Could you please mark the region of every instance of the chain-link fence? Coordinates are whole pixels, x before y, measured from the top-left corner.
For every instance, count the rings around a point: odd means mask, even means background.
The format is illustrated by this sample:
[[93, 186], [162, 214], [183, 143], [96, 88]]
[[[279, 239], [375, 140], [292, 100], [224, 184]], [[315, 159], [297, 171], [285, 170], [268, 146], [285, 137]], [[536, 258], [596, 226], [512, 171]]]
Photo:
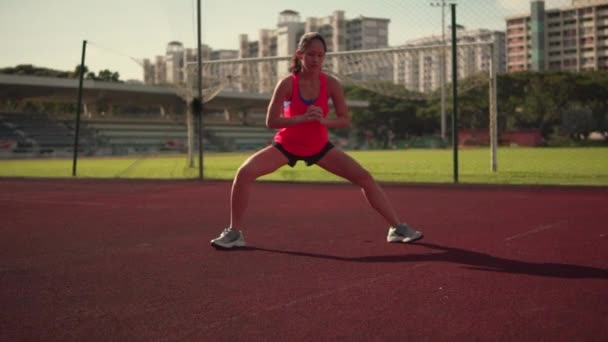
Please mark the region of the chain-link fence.
[[[261, 20], [246, 29], [258, 35], [236, 35], [229, 49], [206, 43], [198, 49], [195, 42], [170, 41], [156, 57], [142, 56], [136, 49], [128, 51], [90, 39], [84, 65], [92, 65], [110, 54], [138, 68], [142, 79], [123, 81], [111, 62], [98, 72], [89, 69], [66, 71], [23, 65], [0, 69], [0, 153], [3, 176], [71, 176], [73, 168], [80, 177], [195, 178], [202, 176], [198, 166], [203, 160], [205, 178], [231, 178], [239, 164], [253, 151], [268, 145], [275, 132], [265, 127], [265, 112], [274, 86], [287, 72], [300, 35], [307, 31], [318, 31], [326, 38], [328, 49], [323, 70], [342, 81], [352, 119], [351, 129], [331, 131], [331, 139], [372, 170], [378, 178], [398, 182], [452, 182], [457, 171], [461, 182], [583, 184], [608, 185], [608, 73], [608, 0], [538, 1], [422, 1], [408, 2], [386, 1], [373, 5], [356, 1], [330, 14], [303, 5], [302, 16], [298, 11], [277, 9], [278, 24]], [[313, 171], [296, 168], [269, 177], [288, 180], [331, 179]], [[175, 3], [176, 8], [183, 7], [192, 28], [183, 41], [195, 40], [195, 2]], [[209, 42], [217, 32], [214, 20], [202, 1], [203, 34]], [[202, 127], [190, 104], [198, 97], [199, 75], [203, 94]], [[84, 75], [79, 121], [77, 115], [78, 75]], [[177, 23], [180, 15], [168, 14], [171, 23]], [[202, 69], [197, 68], [200, 50]], [[201, 142], [203, 159], [198, 158]]]

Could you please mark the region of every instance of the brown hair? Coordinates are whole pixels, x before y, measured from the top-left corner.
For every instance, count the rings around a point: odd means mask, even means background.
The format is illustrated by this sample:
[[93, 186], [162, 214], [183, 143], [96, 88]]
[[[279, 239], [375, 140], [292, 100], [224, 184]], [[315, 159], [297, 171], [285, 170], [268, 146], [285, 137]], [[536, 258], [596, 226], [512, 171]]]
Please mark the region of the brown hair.
[[325, 40], [319, 33], [315, 32], [308, 32], [303, 35], [300, 39], [297, 50], [293, 57], [292, 57], [290, 69], [289, 69], [291, 73], [295, 74], [299, 73], [302, 69], [301, 62], [297, 55], [297, 52], [304, 52], [310, 45], [313, 40], [319, 40], [323, 44], [324, 52], [327, 52], [327, 48]]

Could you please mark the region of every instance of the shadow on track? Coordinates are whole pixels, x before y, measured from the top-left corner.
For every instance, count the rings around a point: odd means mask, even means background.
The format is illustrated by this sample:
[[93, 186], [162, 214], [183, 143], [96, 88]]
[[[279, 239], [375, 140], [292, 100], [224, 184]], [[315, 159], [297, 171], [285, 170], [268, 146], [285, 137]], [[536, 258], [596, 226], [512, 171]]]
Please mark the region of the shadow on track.
[[469, 269], [502, 273], [523, 274], [527, 275], [573, 279], [589, 278], [602, 279], [608, 279], [608, 270], [599, 268], [578, 265], [548, 262], [544, 263], [530, 262], [499, 257], [484, 253], [457, 248], [422, 242], [418, 242], [414, 245], [425, 247], [435, 252], [424, 254], [382, 255], [377, 256], [345, 257], [333, 255], [264, 248], [251, 246], [234, 250], [235, 251], [254, 251], [333, 260], [345, 262], [372, 263], [428, 262], [449, 262], [464, 265]]

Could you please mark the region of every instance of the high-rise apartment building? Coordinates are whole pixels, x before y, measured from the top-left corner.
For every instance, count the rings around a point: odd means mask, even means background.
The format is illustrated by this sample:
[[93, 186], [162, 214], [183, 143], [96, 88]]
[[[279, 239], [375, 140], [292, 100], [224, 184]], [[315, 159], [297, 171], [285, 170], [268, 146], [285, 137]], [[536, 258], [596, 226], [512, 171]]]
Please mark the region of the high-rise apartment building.
[[[379, 18], [372, 18], [361, 16], [350, 20], [345, 18], [344, 11], [335, 11], [332, 15], [325, 17], [312, 17], [302, 20], [298, 12], [291, 10], [280, 11], [276, 29], [259, 29], [258, 40], [250, 41], [246, 34], [240, 34], [239, 39], [239, 49], [214, 51], [208, 46], [202, 45], [202, 60], [270, 57], [277, 56], [291, 56], [295, 51], [300, 38], [305, 32], [316, 31], [323, 35], [327, 44], [328, 52], [384, 48], [388, 46], [388, 29], [389, 19]], [[157, 56], [154, 60], [144, 59], [144, 84], [188, 83], [193, 76], [193, 67], [196, 63], [197, 50], [185, 48], [180, 42], [169, 42], [165, 55]], [[288, 74], [290, 61], [279, 61], [277, 64], [260, 62], [257, 66], [245, 65], [241, 66], [241, 74], [246, 74], [250, 71], [244, 69], [253, 67], [259, 69], [253, 74], [262, 75]], [[242, 90], [259, 91], [273, 88], [275, 81], [270, 77], [260, 77], [257, 85], [250, 84], [251, 89], [240, 89]], [[327, 59], [325, 67], [337, 71], [339, 66]]]
[[[312, 17], [302, 20], [298, 12], [291, 10], [280, 11], [276, 28], [259, 30], [258, 40], [250, 41], [248, 35], [242, 33], [239, 37], [240, 45], [239, 58], [255, 58], [279, 56], [292, 56], [296, 49], [300, 38], [306, 32], [318, 32], [323, 36], [326, 42], [328, 52], [384, 48], [388, 47], [388, 29], [389, 19], [379, 18], [373, 18], [361, 16], [353, 19], [346, 19], [344, 11], [335, 11], [332, 15], [325, 17]], [[289, 72], [290, 61], [284, 60], [275, 64], [261, 62], [257, 67], [257, 75], [283, 75]], [[266, 77], [260, 76], [259, 83], [243, 90], [263, 92], [273, 88], [275, 82], [272, 77]], [[325, 59], [325, 68], [340, 74], [340, 65], [335, 61]], [[251, 66], [243, 66], [241, 72], [246, 74]], [[377, 78], [381, 75], [364, 75], [368, 78]]]
[[258, 41], [249, 41], [248, 36], [244, 34], [240, 36], [240, 57], [244, 58], [276, 56], [289, 56], [293, 54], [300, 38], [305, 32], [319, 32], [326, 40], [328, 52], [368, 49], [375, 49], [388, 47], [388, 27], [390, 20], [382, 18], [373, 18], [361, 16], [353, 19], [346, 19], [344, 11], [335, 11], [332, 15], [325, 17], [309, 17], [303, 22], [298, 12], [290, 10], [280, 12], [276, 29], [260, 29]]
[[506, 21], [507, 31], [507, 71], [512, 72], [529, 70], [534, 71], [559, 70], [572, 71], [599, 70], [608, 70], [608, 0], [573, 0], [570, 6], [554, 9], [545, 9], [544, 1], [534, 0], [531, 4], [530, 16], [525, 14], [508, 17]]
[[[143, 59], [144, 84], [186, 84], [195, 82], [196, 67], [198, 52], [197, 48], [185, 48], [181, 42], [173, 41], [168, 43], [166, 50], [165, 55], [156, 56], [153, 63], [150, 59]], [[238, 50], [213, 50], [208, 46], [203, 44], [201, 47], [202, 60], [234, 59], [238, 57]]]
[[[250, 41], [248, 36], [244, 34], [240, 35], [240, 52], [239, 57], [244, 58], [278, 56], [291, 56], [295, 51], [300, 38], [305, 32], [319, 32], [326, 41], [328, 52], [383, 48], [388, 47], [388, 27], [390, 20], [382, 18], [373, 18], [361, 16], [353, 19], [346, 19], [344, 11], [335, 11], [332, 15], [325, 17], [310, 17], [303, 21], [298, 12], [291, 10], [285, 10], [280, 13], [276, 29], [260, 29], [258, 40]], [[279, 73], [288, 73], [289, 62], [278, 63]], [[331, 65], [331, 60], [325, 62]], [[329, 65], [330, 68], [338, 66]]]
[[[442, 46], [442, 36], [432, 36], [405, 42], [405, 53], [395, 58], [394, 83], [403, 85], [409, 90], [423, 93], [427, 93], [438, 89], [441, 85], [441, 75], [442, 55], [438, 47]], [[458, 79], [466, 78], [481, 72], [489, 72], [491, 55], [493, 60], [497, 73], [504, 72], [506, 68], [505, 49], [505, 33], [500, 31], [493, 31], [485, 29], [468, 30], [460, 26], [457, 30], [457, 57]], [[446, 67], [446, 80], [450, 80], [452, 73], [451, 40], [449, 36], [446, 43], [445, 63]], [[491, 45], [493, 52], [489, 49]]]

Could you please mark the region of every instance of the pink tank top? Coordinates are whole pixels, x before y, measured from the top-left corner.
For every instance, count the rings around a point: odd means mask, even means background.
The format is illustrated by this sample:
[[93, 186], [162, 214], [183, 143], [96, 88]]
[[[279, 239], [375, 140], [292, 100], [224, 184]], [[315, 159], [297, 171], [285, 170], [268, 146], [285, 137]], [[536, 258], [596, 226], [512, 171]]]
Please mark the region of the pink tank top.
[[[279, 143], [289, 152], [298, 156], [311, 156], [320, 152], [329, 140], [327, 127], [317, 122], [306, 122], [283, 128], [278, 131], [274, 138], [275, 141]], [[320, 89], [318, 97], [311, 103], [305, 103], [299, 91], [299, 74], [292, 74], [292, 92], [290, 101], [285, 101], [283, 108], [283, 116], [287, 118], [304, 114], [307, 110], [308, 106], [313, 105], [320, 107], [323, 112], [323, 117], [327, 116], [329, 109], [328, 101], [327, 80], [326, 75], [320, 72]]]

